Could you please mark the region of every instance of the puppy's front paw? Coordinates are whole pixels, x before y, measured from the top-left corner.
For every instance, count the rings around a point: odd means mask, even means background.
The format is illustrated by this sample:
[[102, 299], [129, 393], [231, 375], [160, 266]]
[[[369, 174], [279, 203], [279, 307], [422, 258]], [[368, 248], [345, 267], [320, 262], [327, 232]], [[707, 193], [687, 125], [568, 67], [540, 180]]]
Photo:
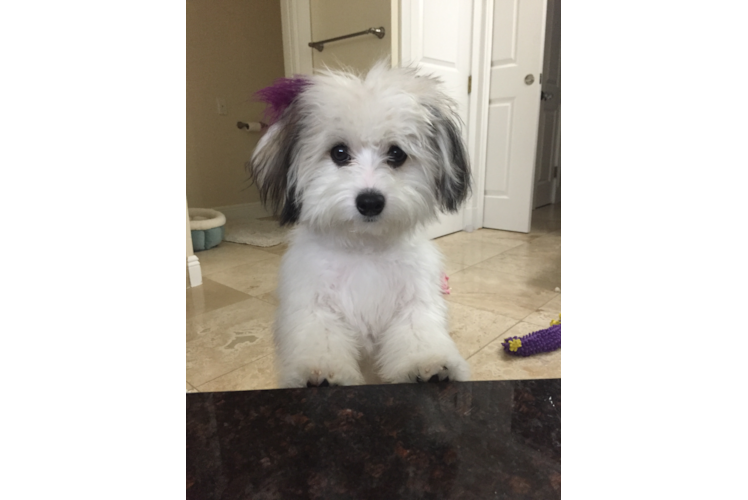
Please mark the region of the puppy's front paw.
[[470, 377], [470, 372], [468, 363], [458, 355], [447, 357], [434, 355], [429, 357], [424, 357], [414, 360], [396, 372], [382, 375], [386, 380], [397, 383], [416, 383], [458, 381], [467, 381]]
[[345, 384], [334, 383], [336, 382], [330, 383], [330, 380], [335, 380], [335, 372], [324, 372], [319, 369], [312, 369], [307, 378], [306, 387], [324, 387], [329, 386], [343, 385]]
[[360, 385], [364, 383], [364, 379], [359, 369], [357, 364], [349, 366], [339, 363], [337, 364], [321, 361], [309, 366], [286, 370], [282, 382], [282, 386], [287, 387], [320, 387], [344, 385]]
[[322, 369], [315, 368], [310, 371], [307, 377], [306, 387], [320, 387], [344, 385], [359, 385], [364, 383], [363, 377], [357, 367], [355, 370], [345, 367]]
[[450, 372], [447, 366], [432, 365], [434, 366], [428, 366], [418, 367], [415, 371], [416, 375], [414, 380], [418, 383], [423, 383], [427, 382], [431, 383], [446, 382], [450, 381]]
[[413, 381], [420, 383], [430, 382], [433, 383], [453, 381], [462, 381], [469, 380], [469, 368], [466, 361], [460, 358], [448, 361], [440, 362], [427, 362], [416, 365], [409, 378]]

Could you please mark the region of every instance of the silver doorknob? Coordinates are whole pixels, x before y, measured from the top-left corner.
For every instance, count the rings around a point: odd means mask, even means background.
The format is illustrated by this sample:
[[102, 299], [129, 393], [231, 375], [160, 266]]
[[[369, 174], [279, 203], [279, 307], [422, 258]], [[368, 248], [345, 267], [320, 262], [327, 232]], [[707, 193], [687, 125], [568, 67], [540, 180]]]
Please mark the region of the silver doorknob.
[[528, 74], [525, 78], [524, 80], [526, 84], [527, 85], [531, 85], [534, 81], [534, 77], [532, 74]]

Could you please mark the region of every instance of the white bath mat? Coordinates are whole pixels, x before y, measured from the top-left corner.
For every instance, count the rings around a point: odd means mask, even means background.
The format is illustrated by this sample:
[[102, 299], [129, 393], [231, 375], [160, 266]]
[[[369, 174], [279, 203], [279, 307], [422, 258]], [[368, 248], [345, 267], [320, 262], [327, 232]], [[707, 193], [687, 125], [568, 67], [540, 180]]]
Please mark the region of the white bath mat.
[[278, 218], [264, 210], [260, 202], [228, 207], [223, 207], [216, 209], [225, 215], [226, 221], [224, 241], [263, 247], [269, 247], [278, 245], [287, 241], [288, 229], [280, 227]]

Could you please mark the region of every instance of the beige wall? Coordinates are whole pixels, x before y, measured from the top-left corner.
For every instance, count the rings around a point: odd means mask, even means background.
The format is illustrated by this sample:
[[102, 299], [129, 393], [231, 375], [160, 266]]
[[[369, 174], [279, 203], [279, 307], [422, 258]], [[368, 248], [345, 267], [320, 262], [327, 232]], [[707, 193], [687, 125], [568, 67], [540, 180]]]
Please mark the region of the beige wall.
[[384, 26], [386, 34], [382, 40], [371, 34], [326, 44], [322, 52], [313, 49], [314, 70], [322, 68], [326, 65], [332, 68], [350, 67], [362, 72], [368, 70], [374, 62], [391, 55], [392, 42], [391, 15], [391, 0], [310, 0], [311, 12], [312, 36], [314, 41], [322, 40], [360, 31], [373, 27]]
[[[251, 100], [252, 94], [284, 75], [284, 69], [279, 0], [187, 0], [187, 59], [186, 63], [187, 99], [187, 199], [191, 207], [209, 208], [258, 201], [258, 192], [254, 186], [250, 187], [243, 164], [249, 159], [260, 134], [241, 131], [236, 127], [237, 121], [261, 121], [263, 105]], [[227, 116], [217, 114], [217, 97], [223, 98], [227, 106]]]

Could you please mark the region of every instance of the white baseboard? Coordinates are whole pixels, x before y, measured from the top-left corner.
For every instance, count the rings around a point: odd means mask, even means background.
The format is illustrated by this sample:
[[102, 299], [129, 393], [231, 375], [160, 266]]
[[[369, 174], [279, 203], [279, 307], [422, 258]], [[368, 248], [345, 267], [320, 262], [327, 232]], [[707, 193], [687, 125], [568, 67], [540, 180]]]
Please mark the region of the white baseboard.
[[187, 267], [189, 275], [190, 281], [190, 286], [194, 287], [198, 286], [202, 284], [202, 277], [201, 268], [198, 257], [193, 255], [187, 257]]

